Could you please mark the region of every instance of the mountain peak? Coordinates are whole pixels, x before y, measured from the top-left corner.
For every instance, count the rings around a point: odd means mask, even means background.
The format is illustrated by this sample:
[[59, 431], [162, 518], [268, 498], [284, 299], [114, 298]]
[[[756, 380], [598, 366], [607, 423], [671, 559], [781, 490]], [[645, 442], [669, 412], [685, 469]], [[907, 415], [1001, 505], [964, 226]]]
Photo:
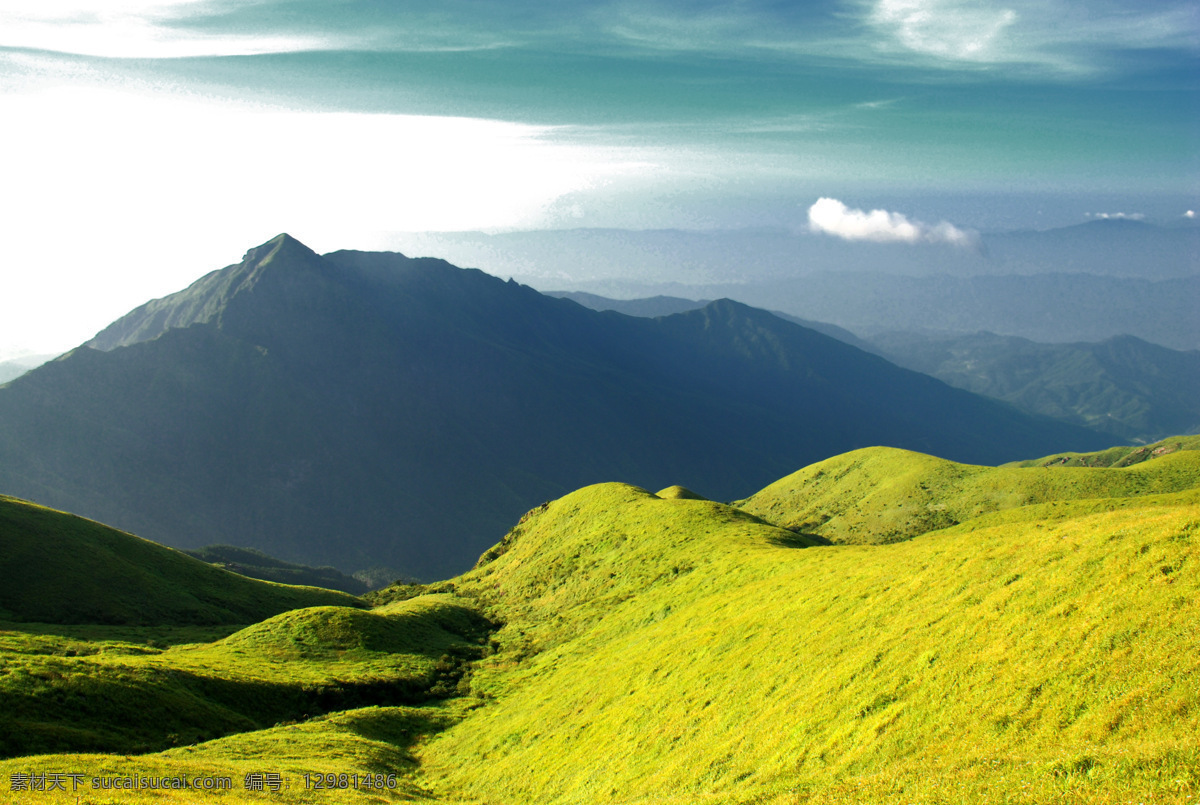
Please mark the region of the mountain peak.
[[245, 254], [242, 263], [247, 264], [255, 263], [262, 265], [272, 261], [277, 257], [318, 257], [316, 253], [300, 241], [287, 233], [282, 233], [258, 246], [249, 249]]
[[182, 291], [144, 304], [111, 324], [86, 344], [104, 351], [156, 338], [167, 330], [185, 328], [193, 324], [222, 321], [232, 300], [243, 292], [251, 290], [268, 276], [274, 277], [275, 281], [292, 282], [307, 271], [325, 272], [322, 258], [300, 241], [286, 233], [282, 233], [247, 251], [241, 262], [207, 274]]

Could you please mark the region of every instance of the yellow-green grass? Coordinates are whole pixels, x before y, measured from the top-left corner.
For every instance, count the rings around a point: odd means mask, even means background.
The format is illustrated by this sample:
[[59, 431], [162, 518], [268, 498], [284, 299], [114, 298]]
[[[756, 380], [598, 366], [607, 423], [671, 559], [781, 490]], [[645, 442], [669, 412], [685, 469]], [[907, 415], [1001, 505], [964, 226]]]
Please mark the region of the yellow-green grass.
[[1037, 518], [975, 528], [968, 524], [895, 545], [844, 545], [796, 550], [785, 533], [706, 502], [660, 499], [630, 487], [607, 485], [574, 492], [529, 521], [505, 553], [457, 581], [458, 590], [487, 601], [508, 624], [495, 636], [502, 650], [477, 668], [473, 682], [489, 703], [419, 749], [431, 786], [448, 796], [491, 802], [961, 802], [965, 801], [1188, 802], [1200, 794], [1200, 603], [1200, 508], [1190, 504], [1130, 508], [1041, 523]]
[[412, 704], [456, 694], [469, 662], [483, 654], [490, 623], [449, 595], [434, 595], [394, 604], [373, 612], [341, 607], [307, 608], [279, 615], [211, 643], [185, 644], [162, 650], [138, 643], [91, 641], [16, 631], [0, 632], [0, 754], [9, 755], [70, 749], [83, 751], [110, 748], [141, 752], [262, 728], [275, 722], [373, 704]]
[[[964, 522], [893, 544], [837, 544], [777, 527], [735, 507], [616, 483], [586, 488], [533, 510], [470, 572], [449, 582], [382, 592], [373, 611], [323, 605], [284, 613], [235, 632], [129, 627], [39, 627], [0, 636], [0, 693], [12, 686], [14, 701], [64, 707], [44, 722], [50, 727], [73, 726], [71, 675], [148, 703], [141, 723], [163, 732], [162, 720], [193, 706], [199, 725], [219, 725], [226, 712], [247, 722], [202, 735], [180, 730], [156, 738], [160, 754], [45, 755], [0, 761], [0, 788], [17, 772], [77, 771], [84, 775], [228, 775], [231, 792], [12, 793], [13, 802], [144, 803], [170, 801], [361, 803], [416, 799], [468, 803], [1035, 803], [1200, 803], [1200, 472], [1183, 450], [1125, 469], [968, 467], [900, 451], [867, 450], [846, 456], [840, 477], [822, 476], [831, 500], [886, 486], [899, 475], [946, 496]], [[304, 790], [304, 773], [395, 774], [393, 789]], [[426, 697], [375, 708], [349, 694], [411, 683]], [[246, 792], [243, 777], [252, 772], [279, 772], [292, 787], [279, 793]], [[0, 701], [0, 737], [12, 732]]]
[[0, 580], [0, 619], [26, 622], [152, 625], [185, 624], [248, 624], [294, 608], [321, 605], [364, 606], [358, 598], [344, 593], [310, 587], [299, 587], [252, 580], [214, 567], [172, 549], [86, 519], [5, 496], [0, 496]]
[[925, 532], [964, 522], [992, 512], [1059, 501], [1077, 503], [1180, 493], [1188, 497], [1200, 486], [1200, 450], [1174, 450], [1153, 460], [1119, 468], [1072, 466], [1052, 460], [1046, 465], [990, 467], [966, 465], [894, 448], [874, 447], [853, 451], [804, 468], [772, 484], [736, 505], [770, 522], [837, 543], [881, 543], [901, 541]]
[[1087, 453], [1060, 453], [1038, 459], [1015, 462], [1004, 466], [1034, 467], [1040, 466], [1124, 467], [1152, 460], [1177, 451], [1200, 451], [1200, 435], [1171, 437], [1152, 444], [1137, 446], [1118, 446], [1102, 451]]
[[[351, 710], [148, 755], [76, 754], [44, 755], [0, 761], [0, 783], [12, 805], [49, 805], [56, 802], [77, 805], [141, 805], [166, 802], [281, 803], [378, 803], [425, 798], [411, 746], [461, 718], [461, 707], [440, 704], [422, 707], [373, 707]], [[193, 786], [230, 784], [226, 789], [162, 790], [146, 787], [124, 790], [93, 788], [92, 778], [156, 778], [186, 779]], [[63, 791], [11, 791], [12, 774], [43, 775], [78, 774], [78, 778], [62, 777]], [[278, 790], [266, 776], [262, 792], [247, 787], [247, 775], [277, 775]]]

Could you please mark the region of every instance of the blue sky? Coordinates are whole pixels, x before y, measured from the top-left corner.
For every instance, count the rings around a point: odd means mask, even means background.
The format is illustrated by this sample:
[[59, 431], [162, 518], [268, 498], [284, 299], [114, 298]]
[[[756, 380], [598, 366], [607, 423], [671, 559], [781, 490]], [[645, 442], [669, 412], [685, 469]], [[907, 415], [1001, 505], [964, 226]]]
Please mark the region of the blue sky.
[[[0, 13], [0, 141], [8, 158], [0, 214], [6, 261], [0, 352], [76, 344], [126, 309], [177, 288], [283, 230], [319, 249], [388, 247], [397, 232], [591, 226], [696, 228], [803, 225], [818, 198], [964, 230], [1065, 225], [1104, 213], [1171, 221], [1196, 207], [1200, 175], [1199, 12], [1194, 1], [956, 0], [851, 0], [799, 3], [763, 2], [363, 2], [255, 0], [8, 0]], [[73, 309], [67, 325], [45, 311]], [[80, 301], [64, 306], [64, 287]]]

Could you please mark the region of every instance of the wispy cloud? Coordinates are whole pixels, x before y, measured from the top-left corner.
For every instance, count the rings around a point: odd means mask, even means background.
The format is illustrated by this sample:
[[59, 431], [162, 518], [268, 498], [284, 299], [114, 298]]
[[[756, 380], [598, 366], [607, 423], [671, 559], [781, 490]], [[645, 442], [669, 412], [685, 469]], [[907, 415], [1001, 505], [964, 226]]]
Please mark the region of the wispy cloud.
[[1105, 220], [1113, 219], [1126, 220], [1135, 220], [1140, 221], [1146, 218], [1145, 213], [1134, 213], [1116, 212], [1112, 213], [1102, 212], [1087, 212], [1084, 216], [1092, 219]]
[[1150, 6], [1118, 0], [1095, 2], [1079, 0], [1006, 0], [1000, 3], [987, 3], [976, 0], [863, 0], [863, 21], [877, 36], [872, 48], [879, 57], [915, 57], [928, 66], [955, 68], [1022, 67], [1062, 74], [1085, 74], [1100, 71], [1121, 51], [1183, 50], [1195, 52], [1200, 46], [1200, 13], [1193, 1], [1170, 0]]
[[909, 243], [943, 243], [963, 247], [972, 247], [979, 241], [976, 233], [960, 229], [945, 221], [932, 225], [908, 219], [904, 214], [877, 209], [866, 212], [862, 210], [850, 208], [837, 199], [822, 197], [810, 207], [808, 213], [810, 231], [828, 234], [850, 241], [863, 241]]
[[964, 4], [953, 0], [878, 0], [870, 14], [870, 23], [888, 31], [907, 49], [939, 57], [961, 60], [990, 60], [998, 57], [1003, 33], [1017, 21], [1019, 15], [1013, 9]]
[[210, 12], [205, 0], [125, 0], [119, 3], [105, 3], [92, 0], [66, 0], [50, 3], [39, 0], [13, 0], [0, 6], [0, 47], [33, 49], [102, 57], [167, 58], [206, 56], [248, 55], [322, 48], [330, 45], [328, 37], [274, 32], [250, 34], [231, 31], [207, 33], [181, 26], [187, 19]]

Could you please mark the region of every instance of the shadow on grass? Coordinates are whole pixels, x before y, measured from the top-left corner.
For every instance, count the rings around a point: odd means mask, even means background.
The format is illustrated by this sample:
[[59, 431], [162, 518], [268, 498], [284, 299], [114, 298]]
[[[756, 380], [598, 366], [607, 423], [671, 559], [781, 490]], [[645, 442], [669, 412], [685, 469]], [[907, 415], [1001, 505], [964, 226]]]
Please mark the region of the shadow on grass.
[[277, 682], [208, 676], [180, 669], [77, 665], [69, 658], [53, 658], [22, 671], [22, 679], [0, 690], [0, 758], [36, 754], [82, 752], [141, 754], [266, 728], [275, 724], [368, 707], [419, 706], [460, 695], [461, 682], [470, 670], [470, 659], [445, 655], [423, 673], [406, 677], [321, 682]]
[[788, 534], [769, 538], [768, 542], [779, 547], [794, 548], [802, 548], [824, 546], [829, 546], [834, 544], [828, 539], [819, 535], [796, 532], [789, 532]]

